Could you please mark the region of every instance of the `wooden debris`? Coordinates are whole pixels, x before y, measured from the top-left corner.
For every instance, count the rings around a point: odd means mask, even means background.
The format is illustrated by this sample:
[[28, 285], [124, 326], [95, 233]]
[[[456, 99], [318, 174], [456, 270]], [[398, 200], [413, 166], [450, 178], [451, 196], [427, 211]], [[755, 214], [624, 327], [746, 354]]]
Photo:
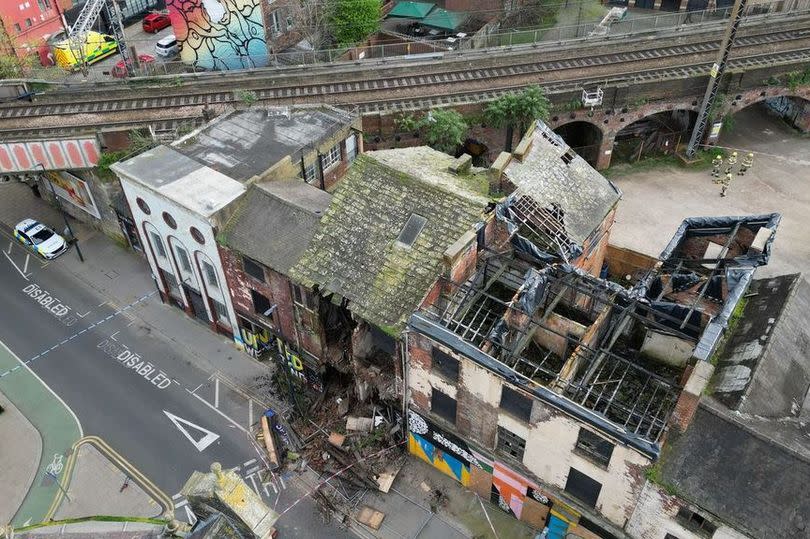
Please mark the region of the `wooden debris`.
[[280, 461], [274, 438], [271, 433], [270, 428], [271, 428], [269, 418], [265, 415], [261, 415], [261, 425], [263, 436], [262, 436], [269, 459], [274, 468], [276, 468], [280, 465]]
[[385, 514], [368, 506], [363, 505], [356, 517], [357, 521], [375, 530], [379, 529], [385, 516]]
[[371, 432], [373, 425], [373, 420], [372, 418], [349, 416], [348, 415], [346, 423], [346, 431], [356, 431]]
[[338, 448], [342, 448], [346, 436], [336, 432], [331, 432], [328, 439], [329, 443]]

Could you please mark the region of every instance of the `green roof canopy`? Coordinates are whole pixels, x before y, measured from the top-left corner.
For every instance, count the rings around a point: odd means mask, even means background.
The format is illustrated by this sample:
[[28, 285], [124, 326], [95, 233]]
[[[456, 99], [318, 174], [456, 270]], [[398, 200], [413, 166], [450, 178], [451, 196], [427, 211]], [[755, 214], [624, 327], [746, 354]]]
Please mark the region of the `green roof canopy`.
[[416, 19], [423, 19], [435, 6], [435, 4], [431, 3], [407, 1], [399, 1], [387, 16], [396, 17]]
[[454, 12], [443, 9], [435, 9], [430, 14], [421, 21], [421, 25], [453, 31], [457, 29], [467, 18], [467, 14], [463, 12]]

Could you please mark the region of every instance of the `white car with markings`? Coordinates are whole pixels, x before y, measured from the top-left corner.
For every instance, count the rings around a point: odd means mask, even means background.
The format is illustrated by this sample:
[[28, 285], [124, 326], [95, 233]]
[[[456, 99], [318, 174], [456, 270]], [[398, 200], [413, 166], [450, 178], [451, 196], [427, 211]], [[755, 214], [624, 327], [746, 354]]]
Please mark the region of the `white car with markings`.
[[68, 249], [68, 244], [64, 238], [45, 225], [33, 219], [25, 219], [16, 225], [14, 231], [14, 237], [27, 248], [46, 259], [53, 259], [64, 253]]

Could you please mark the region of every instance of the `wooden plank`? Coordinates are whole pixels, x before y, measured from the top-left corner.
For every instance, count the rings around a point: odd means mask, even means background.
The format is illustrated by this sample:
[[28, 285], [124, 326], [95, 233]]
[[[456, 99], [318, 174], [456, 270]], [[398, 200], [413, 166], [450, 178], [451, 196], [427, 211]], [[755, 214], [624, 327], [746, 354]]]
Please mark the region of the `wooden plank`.
[[368, 506], [363, 505], [356, 517], [357, 521], [375, 530], [379, 529], [385, 516], [385, 514]]
[[267, 416], [262, 415], [261, 422], [264, 443], [269, 458], [274, 467], [278, 467], [280, 465], [278, 453], [276, 447], [274, 438], [272, 434]]

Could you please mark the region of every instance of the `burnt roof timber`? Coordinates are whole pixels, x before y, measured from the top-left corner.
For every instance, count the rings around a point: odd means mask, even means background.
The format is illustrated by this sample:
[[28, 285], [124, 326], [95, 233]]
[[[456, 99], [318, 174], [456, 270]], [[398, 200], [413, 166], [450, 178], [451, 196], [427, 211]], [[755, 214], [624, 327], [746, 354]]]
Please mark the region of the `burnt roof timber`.
[[[712, 278], [720, 265], [718, 263], [712, 270], [701, 287], [699, 294], [692, 303], [690, 308], [679, 327], [683, 330], [695, 309], [698, 302], [703, 298]], [[741, 226], [742, 222], [738, 221], [733, 230], [729, 235], [727, 240], [717, 258], [720, 259], [724, 259], [729, 249]]]

